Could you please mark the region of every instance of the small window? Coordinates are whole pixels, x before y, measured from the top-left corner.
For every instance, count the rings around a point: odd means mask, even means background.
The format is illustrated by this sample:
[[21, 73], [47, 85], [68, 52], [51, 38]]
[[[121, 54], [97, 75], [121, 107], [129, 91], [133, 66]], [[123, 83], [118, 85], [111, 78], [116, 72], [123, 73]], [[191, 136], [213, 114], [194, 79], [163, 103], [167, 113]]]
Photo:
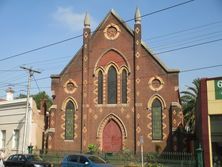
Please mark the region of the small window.
[[72, 101], [68, 101], [66, 108], [65, 115], [65, 139], [68, 140], [72, 140], [74, 136], [74, 109], [75, 111], [74, 105]]
[[127, 103], [127, 74], [126, 70], [123, 70], [122, 73], [122, 103]]
[[152, 104], [152, 136], [153, 140], [162, 140], [162, 107], [161, 102], [157, 99], [155, 99]]
[[108, 74], [108, 104], [116, 104], [117, 102], [117, 74], [116, 70], [112, 65], [109, 69]]
[[79, 156], [75, 155], [72, 155], [68, 157], [68, 161], [74, 162], [78, 162]]
[[0, 149], [3, 149], [1, 150], [5, 149], [6, 139], [6, 130], [1, 130], [0, 133]]
[[13, 149], [18, 149], [19, 147], [19, 131], [20, 130], [16, 129], [13, 131], [13, 135], [12, 146]]
[[103, 75], [101, 71], [99, 71], [98, 76], [98, 104], [102, 104], [103, 102]]
[[11, 158], [11, 160], [16, 161], [18, 160], [18, 155], [17, 154], [15, 155]]

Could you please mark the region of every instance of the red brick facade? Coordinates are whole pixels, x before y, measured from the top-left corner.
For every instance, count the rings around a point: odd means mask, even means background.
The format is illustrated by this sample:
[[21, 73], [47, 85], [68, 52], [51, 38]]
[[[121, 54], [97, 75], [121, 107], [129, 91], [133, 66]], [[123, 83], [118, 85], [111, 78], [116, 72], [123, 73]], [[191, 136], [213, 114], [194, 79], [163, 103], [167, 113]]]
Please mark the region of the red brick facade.
[[[48, 135], [48, 148], [52, 150], [86, 151], [89, 144], [96, 144], [101, 151], [105, 151], [105, 141], [113, 132], [119, 136], [116, 146], [122, 150], [126, 148], [136, 152], [140, 151], [139, 138], [143, 135], [145, 152], [152, 151], [157, 151], [172, 150], [176, 140], [172, 141], [172, 135], [174, 131], [182, 121], [182, 113], [179, 107], [178, 80], [178, 75], [179, 71], [167, 69], [149, 50], [141, 40], [141, 26], [140, 21], [136, 21], [133, 31], [111, 10], [106, 17], [98, 27], [95, 32], [91, 33], [90, 27], [86, 24], [83, 31], [83, 45], [70, 62], [59, 75], [52, 75], [52, 88], [54, 100], [54, 104], [51, 108], [50, 113], [50, 127], [54, 131]], [[152, 103], [154, 99], [158, 99], [161, 103], [162, 111], [162, 140], [153, 140], [152, 135]], [[65, 116], [66, 104], [70, 99], [75, 107], [74, 118], [74, 136], [72, 140], [65, 140]], [[107, 91], [108, 87], [108, 71], [111, 66], [114, 67], [117, 73], [117, 104], [108, 104], [108, 95]], [[127, 70], [127, 103], [122, 103], [122, 87], [121, 83], [123, 70]], [[102, 71], [103, 77], [103, 89], [102, 104], [98, 104], [98, 70]], [[108, 127], [115, 130], [109, 134], [106, 130]], [[173, 150], [177, 150], [176, 145]], [[107, 136], [104, 136], [106, 132]]]

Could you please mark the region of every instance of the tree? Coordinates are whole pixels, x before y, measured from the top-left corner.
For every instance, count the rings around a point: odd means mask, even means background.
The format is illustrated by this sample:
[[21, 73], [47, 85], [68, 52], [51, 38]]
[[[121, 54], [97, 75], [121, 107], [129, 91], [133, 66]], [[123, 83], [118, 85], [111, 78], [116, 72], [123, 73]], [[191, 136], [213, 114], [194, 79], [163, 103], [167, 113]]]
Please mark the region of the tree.
[[[31, 95], [35, 101], [38, 109], [40, 109], [41, 101], [41, 100], [45, 99], [46, 100], [47, 110], [52, 104], [52, 100], [49, 95], [47, 95], [45, 91], [41, 91], [43, 92], [40, 92], [34, 95]], [[25, 94], [19, 94], [17, 98], [16, 96], [16, 99], [25, 98], [28, 96]]]
[[48, 96], [50, 95], [47, 95], [45, 91], [43, 91], [38, 93], [34, 95], [32, 95], [32, 96], [36, 103], [38, 109], [40, 109], [41, 101], [41, 100], [45, 99], [46, 100], [47, 110], [52, 104], [52, 99]]
[[28, 96], [25, 94], [20, 93], [15, 99], [27, 98], [26, 97]]
[[186, 91], [182, 91], [181, 94], [181, 101], [183, 109], [184, 119], [186, 129], [188, 133], [194, 133], [195, 131], [195, 114], [197, 110], [197, 106], [198, 96], [200, 84], [200, 79], [194, 79], [192, 83], [193, 84], [192, 88], [191, 86], [188, 86]]

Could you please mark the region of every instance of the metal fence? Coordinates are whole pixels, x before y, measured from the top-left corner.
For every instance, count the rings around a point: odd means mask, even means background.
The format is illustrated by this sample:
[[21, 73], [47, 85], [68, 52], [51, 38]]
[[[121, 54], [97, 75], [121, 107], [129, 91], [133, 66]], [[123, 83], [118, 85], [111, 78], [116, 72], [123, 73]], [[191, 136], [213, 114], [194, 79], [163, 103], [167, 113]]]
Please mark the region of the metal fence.
[[[182, 153], [176, 152], [178, 153], [172, 152], [165, 152], [161, 153], [144, 153], [144, 167], [150, 167], [154, 166], [156, 167], [160, 166], [161, 167], [195, 167], [196, 163], [194, 155], [190, 153]], [[115, 166], [126, 167], [126, 166], [131, 167], [137, 167], [141, 166], [141, 155], [139, 154], [136, 155], [132, 153], [126, 153], [122, 152], [120, 153], [99, 153], [95, 154], [105, 159], [106, 161]], [[61, 162], [65, 155], [72, 154], [76, 152], [65, 152], [59, 151], [61, 152], [53, 152], [41, 153], [40, 156], [45, 160], [51, 163], [55, 166], [60, 166]]]
[[161, 153], [147, 153], [145, 156], [146, 160], [145, 160], [147, 164], [157, 163], [160, 165], [158, 166], [171, 167], [195, 167], [196, 163], [195, 157], [194, 155], [190, 153], [176, 152], [165, 152]]

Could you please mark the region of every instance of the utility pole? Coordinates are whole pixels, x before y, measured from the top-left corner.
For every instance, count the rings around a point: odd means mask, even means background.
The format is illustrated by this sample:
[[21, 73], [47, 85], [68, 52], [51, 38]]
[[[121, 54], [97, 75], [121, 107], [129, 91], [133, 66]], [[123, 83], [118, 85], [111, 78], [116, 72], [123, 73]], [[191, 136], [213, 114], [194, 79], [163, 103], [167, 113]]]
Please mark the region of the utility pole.
[[35, 72], [36, 73], [41, 74], [39, 73], [42, 73], [36, 70], [31, 69], [33, 68], [28, 68], [23, 66], [19, 67], [24, 70], [28, 71], [29, 75], [28, 76], [27, 94], [27, 102], [26, 106], [25, 119], [24, 131], [23, 138], [22, 149], [22, 153], [25, 153], [26, 142], [27, 136], [27, 127], [28, 121], [29, 109], [29, 105], [30, 91], [31, 83], [31, 79]]

